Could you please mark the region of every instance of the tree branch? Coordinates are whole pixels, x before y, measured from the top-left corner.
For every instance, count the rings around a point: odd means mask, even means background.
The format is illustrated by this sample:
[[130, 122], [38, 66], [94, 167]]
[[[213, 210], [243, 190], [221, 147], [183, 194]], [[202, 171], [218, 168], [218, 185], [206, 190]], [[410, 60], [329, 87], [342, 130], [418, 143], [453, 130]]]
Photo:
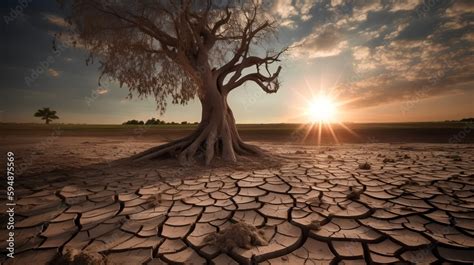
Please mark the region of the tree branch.
[[96, 1], [88, 2], [92, 4], [91, 6], [97, 10], [103, 13], [111, 15], [131, 25], [136, 27], [144, 33], [156, 39], [163, 45], [176, 47], [177, 43], [177, 39], [171, 36], [165, 32], [161, 30], [149, 20], [143, 17], [139, 16], [133, 14], [128, 11], [124, 12], [133, 18], [139, 21], [135, 21], [125, 16], [111, 6], [104, 6]]
[[[237, 79], [241, 77], [243, 70], [250, 67], [255, 66], [259, 75], [260, 73], [260, 66], [265, 65], [265, 69], [266, 69], [268, 74], [271, 75], [269, 68], [269, 65], [275, 62], [280, 61], [280, 56], [288, 49], [286, 48], [273, 55], [268, 55], [268, 52], [266, 57], [262, 58], [255, 56], [251, 56], [243, 58], [241, 62], [235, 65], [232, 69], [234, 73], [227, 83], [227, 84], [223, 85], [225, 91], [229, 91], [236, 87], [236, 83], [238, 87]], [[280, 70], [278, 70], [276, 74], [277, 76]]]
[[276, 93], [279, 88], [279, 84], [278, 77], [281, 70], [281, 66], [279, 66], [276, 72], [272, 75], [268, 77], [261, 74], [260, 72], [248, 74], [235, 81], [236, 82], [229, 83], [224, 86], [224, 90], [228, 93], [233, 89], [242, 85], [248, 81], [252, 81], [259, 85], [265, 92], [270, 93]]
[[212, 35], [216, 35], [217, 31], [224, 25], [227, 24], [231, 17], [232, 13], [232, 11], [231, 13], [228, 5], [226, 8], [226, 15], [215, 23], [211, 31]]

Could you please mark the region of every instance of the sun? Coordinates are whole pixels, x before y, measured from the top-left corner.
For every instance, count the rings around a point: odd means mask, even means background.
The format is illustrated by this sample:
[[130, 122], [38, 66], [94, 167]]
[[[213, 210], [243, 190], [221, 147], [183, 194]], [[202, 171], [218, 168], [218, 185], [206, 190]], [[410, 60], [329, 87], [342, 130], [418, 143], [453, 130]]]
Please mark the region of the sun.
[[337, 111], [337, 105], [332, 98], [324, 95], [321, 95], [316, 97], [309, 101], [307, 108], [307, 115], [310, 122], [315, 123], [328, 123], [335, 122]]
[[331, 143], [340, 144], [337, 134], [342, 129], [359, 138], [358, 134], [344, 124], [343, 120], [347, 113], [347, 104], [351, 103], [354, 99], [344, 97], [342, 90], [336, 89], [336, 85], [322, 79], [320, 80], [319, 84], [313, 85], [305, 78], [305, 85], [302, 89], [297, 91], [298, 100], [295, 105], [295, 118], [301, 123], [295, 131], [296, 140], [302, 143], [313, 143], [319, 145], [326, 143]]

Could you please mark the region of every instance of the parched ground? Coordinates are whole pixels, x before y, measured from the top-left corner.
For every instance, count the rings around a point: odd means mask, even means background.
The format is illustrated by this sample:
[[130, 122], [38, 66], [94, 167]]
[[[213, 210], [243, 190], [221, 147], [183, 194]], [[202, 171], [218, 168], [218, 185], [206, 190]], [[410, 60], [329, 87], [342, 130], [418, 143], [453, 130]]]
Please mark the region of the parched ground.
[[[137, 166], [114, 161], [156, 144], [151, 142], [108, 141], [95, 138], [56, 139], [37, 152], [32, 147], [35, 143], [16, 144], [18, 163], [26, 163], [25, 176], [17, 178], [15, 185], [17, 199], [15, 237], [16, 256], [4, 264], [47, 264], [60, 252], [81, 250], [109, 264], [284, 264], [427, 263], [458, 262], [470, 264], [474, 263], [474, 145], [420, 144], [393, 145], [387, 144], [345, 145], [318, 147], [266, 143], [259, 145], [280, 157], [278, 164], [260, 160], [243, 162], [233, 167], [195, 168], [182, 169], [173, 164], [158, 161]], [[1, 234], [1, 250], [5, 251], [7, 234], [4, 229]], [[39, 173], [47, 169], [56, 169], [48, 173]], [[2, 202], [0, 209], [3, 214], [6, 209]]]

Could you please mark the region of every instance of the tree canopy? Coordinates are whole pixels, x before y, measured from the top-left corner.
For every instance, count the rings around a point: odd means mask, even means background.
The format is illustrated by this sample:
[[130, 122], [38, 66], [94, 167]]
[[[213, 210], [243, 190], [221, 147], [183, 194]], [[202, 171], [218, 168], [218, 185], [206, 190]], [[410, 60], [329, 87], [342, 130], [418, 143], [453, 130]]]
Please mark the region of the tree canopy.
[[70, 29], [72, 34], [68, 34], [74, 43], [90, 52], [88, 63], [99, 57], [101, 76], [106, 76], [129, 88], [131, 97], [134, 91], [141, 97], [152, 95], [156, 100], [158, 109], [163, 113], [166, 108], [166, 100], [171, 96], [173, 104], [185, 104], [196, 96], [203, 94], [203, 74], [209, 69], [217, 80], [219, 89], [224, 93], [228, 93], [235, 88], [247, 82], [254, 82], [267, 93], [275, 93], [279, 87], [278, 76], [281, 68], [270, 67], [272, 63], [279, 61], [280, 56], [284, 50], [274, 51], [261, 45], [274, 39], [275, 22], [265, 11], [260, 1], [160, 0], [161, 1], [137, 0], [112, 1], [108, 0], [76, 0], [71, 3]]
[[168, 97], [176, 104], [184, 104], [197, 96], [202, 106], [201, 122], [191, 135], [146, 151], [138, 155], [139, 159], [144, 159], [168, 156], [177, 157], [182, 164], [193, 163], [195, 157], [204, 158], [208, 165], [216, 154], [227, 161], [237, 161], [237, 155], [262, 154], [261, 150], [242, 141], [235, 125], [235, 119], [227, 101], [228, 94], [234, 89], [252, 81], [266, 93], [276, 93], [281, 85], [278, 78], [282, 66], [274, 66], [286, 49], [275, 51], [267, 47], [274, 47], [275, 22], [265, 11], [260, 0], [236, 1], [187, 0], [73, 0], [71, 7], [71, 33], [74, 43], [90, 52], [89, 61], [99, 58], [101, 75], [120, 82], [120, 86], [127, 86], [131, 95], [136, 93], [141, 97], [154, 96], [161, 114], [165, 111]]
[[35, 117], [39, 117], [43, 120], [45, 120], [45, 123], [48, 124], [54, 119], [59, 119], [59, 118], [56, 114], [57, 112], [53, 110], [52, 110], [48, 107], [49, 108], [44, 107], [44, 108], [37, 110], [34, 115]]

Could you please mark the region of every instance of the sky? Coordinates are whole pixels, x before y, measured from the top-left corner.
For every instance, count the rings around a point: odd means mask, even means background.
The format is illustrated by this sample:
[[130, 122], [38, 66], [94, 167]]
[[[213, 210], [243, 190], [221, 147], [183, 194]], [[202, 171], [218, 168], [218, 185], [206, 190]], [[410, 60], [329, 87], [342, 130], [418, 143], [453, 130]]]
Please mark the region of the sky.
[[[403, 0], [382, 1], [360, 0], [279, 0], [265, 2], [265, 7], [278, 23], [277, 46], [290, 46], [281, 63], [283, 68], [280, 74], [282, 85], [277, 94], [266, 94], [255, 85], [248, 84], [231, 92], [228, 100], [238, 123], [291, 123], [308, 122], [307, 110], [313, 98], [321, 94], [327, 95], [337, 107], [336, 120], [344, 122], [404, 122], [456, 120], [474, 116], [474, 0], [433, 1]], [[7, 0], [0, 3], [1, 16], [0, 107], [0, 122], [42, 122], [32, 114], [39, 108], [49, 107], [57, 111], [61, 123], [118, 124], [131, 119], [145, 120], [153, 117], [168, 121], [200, 121], [200, 105], [197, 99], [184, 106], [168, 104], [166, 112], [161, 117], [153, 98], [139, 99], [135, 97], [128, 99], [128, 90], [112, 81], [98, 84], [98, 64], [86, 65], [87, 53], [79, 48], [67, 47], [54, 51], [52, 43], [54, 33], [63, 30], [66, 25], [64, 20], [65, 14], [55, 1]]]

